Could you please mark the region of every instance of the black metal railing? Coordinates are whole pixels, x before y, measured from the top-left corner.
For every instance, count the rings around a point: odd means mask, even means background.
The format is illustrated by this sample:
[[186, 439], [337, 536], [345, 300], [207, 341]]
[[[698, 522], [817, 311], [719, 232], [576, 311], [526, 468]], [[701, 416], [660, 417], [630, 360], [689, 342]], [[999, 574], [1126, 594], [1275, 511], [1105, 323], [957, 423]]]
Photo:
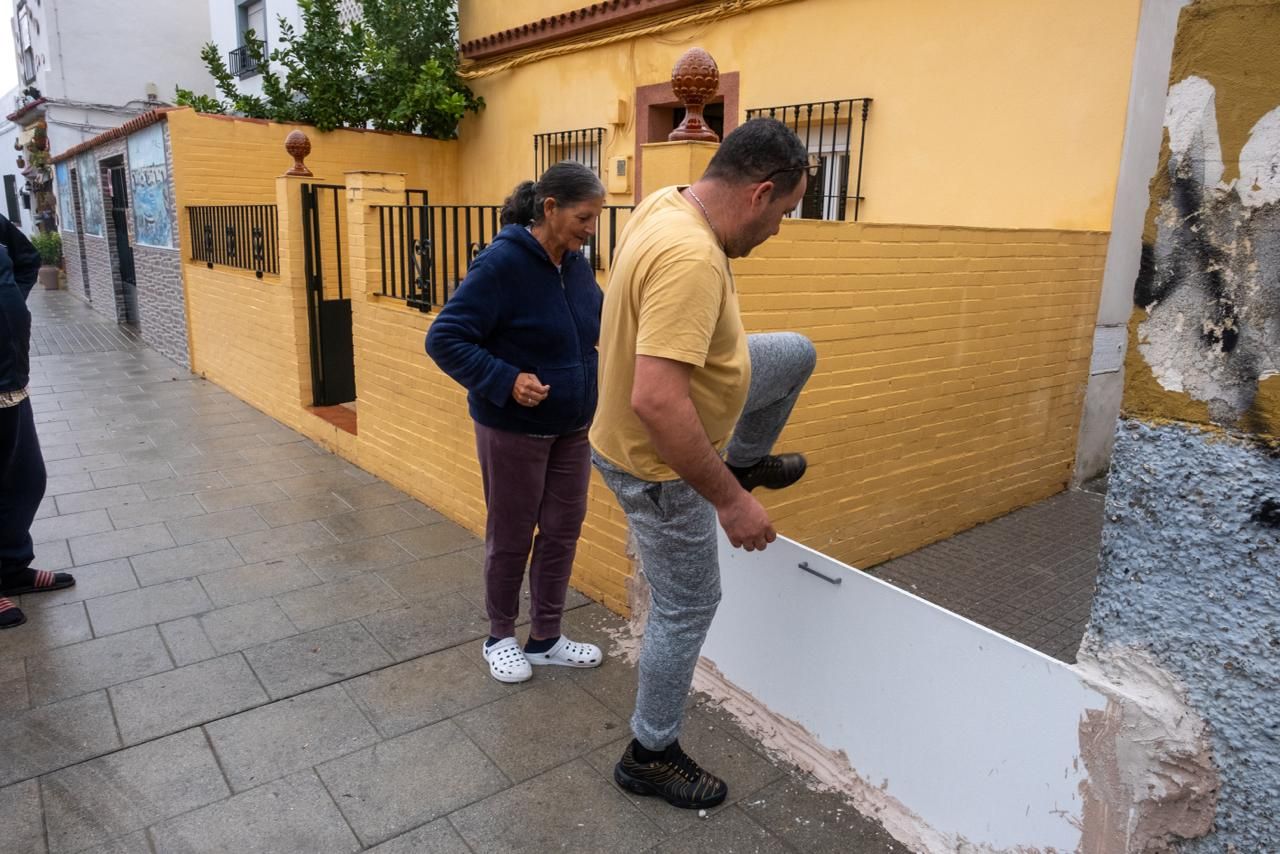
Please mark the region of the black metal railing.
[[584, 247], [583, 252], [591, 262], [594, 269], [598, 271], [606, 269], [605, 261], [607, 257], [609, 269], [611, 268], [617, 240], [635, 206], [610, 206], [604, 206], [597, 222], [596, 233]]
[[[849, 99], [753, 109], [746, 111], [747, 120], [764, 116], [778, 119], [793, 129], [820, 163], [820, 175], [810, 179], [805, 195], [792, 216], [808, 219], [842, 220], [846, 218], [848, 201], [853, 201], [853, 221], [859, 220], [866, 125], [872, 98], [854, 98]], [[855, 131], [857, 135], [856, 148], [856, 166], [853, 162]]]
[[501, 209], [499, 205], [407, 205], [377, 206], [383, 295], [401, 300], [424, 312], [444, 304], [465, 275], [470, 263], [500, 230], [499, 218]]
[[[259, 73], [259, 66], [257, 61], [250, 52], [248, 46], [243, 46], [228, 52], [228, 69], [230, 73], [242, 79], [252, 76]], [[256, 42], [260, 48], [266, 46], [261, 42]]]
[[219, 265], [253, 270], [259, 279], [266, 273], [279, 274], [277, 211], [276, 205], [221, 205], [217, 206], [188, 206], [190, 232], [191, 260], [205, 263], [210, 268]]
[[553, 164], [565, 160], [569, 160], [581, 163], [594, 171], [599, 178], [601, 174], [601, 161], [605, 128], [586, 128], [538, 134], [534, 136], [534, 175], [535, 179]]
[[[376, 206], [378, 213], [382, 295], [400, 300], [424, 312], [443, 305], [465, 276], [472, 261], [490, 243], [500, 228], [500, 205], [408, 205]], [[603, 270], [605, 257], [611, 264], [618, 237], [634, 206], [607, 206], [602, 211], [596, 234], [583, 250], [596, 270]]]

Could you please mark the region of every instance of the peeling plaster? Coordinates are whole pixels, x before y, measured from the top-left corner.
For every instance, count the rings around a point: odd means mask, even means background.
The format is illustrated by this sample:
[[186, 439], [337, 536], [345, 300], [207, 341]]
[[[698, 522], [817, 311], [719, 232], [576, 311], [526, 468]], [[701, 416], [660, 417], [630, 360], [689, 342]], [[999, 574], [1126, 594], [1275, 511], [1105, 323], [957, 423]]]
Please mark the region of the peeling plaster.
[[1077, 669], [1110, 697], [1105, 710], [1088, 712], [1080, 727], [1081, 757], [1089, 776], [1079, 785], [1084, 803], [1081, 850], [1085, 854], [1171, 851], [1176, 841], [1205, 836], [1213, 827], [1220, 781], [1212, 760], [1207, 725], [1187, 704], [1183, 688], [1142, 649], [1128, 647], [1100, 652], [1086, 645], [1079, 654]]
[[1208, 404], [1211, 419], [1222, 426], [1233, 426], [1252, 409], [1261, 380], [1280, 372], [1280, 107], [1272, 110], [1255, 123], [1240, 153], [1240, 178], [1225, 183], [1216, 116], [1216, 94], [1210, 82], [1193, 75], [1169, 89], [1165, 122], [1169, 137], [1169, 195], [1159, 203], [1154, 246], [1144, 246], [1143, 264], [1135, 287], [1135, 303], [1149, 314], [1138, 327], [1139, 350], [1164, 390], [1183, 393]]

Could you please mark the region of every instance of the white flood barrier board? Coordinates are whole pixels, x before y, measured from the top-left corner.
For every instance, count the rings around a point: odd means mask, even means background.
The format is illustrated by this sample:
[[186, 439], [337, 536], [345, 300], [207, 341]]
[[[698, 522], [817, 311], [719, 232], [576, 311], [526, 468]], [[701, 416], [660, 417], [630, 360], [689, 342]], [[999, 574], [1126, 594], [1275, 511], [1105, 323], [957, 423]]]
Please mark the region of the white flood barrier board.
[[[846, 754], [853, 770], [868, 784], [881, 788], [946, 839], [1002, 849], [1020, 846], [1073, 852], [1079, 844], [1082, 804], [1078, 786], [1086, 774], [1080, 758], [1079, 728], [1087, 710], [1105, 708], [1106, 699], [1069, 666], [893, 586], [782, 537], [761, 553], [733, 549], [721, 533], [720, 552], [723, 598], [702, 654], [729, 680], [772, 712], [800, 724], [823, 746]], [[800, 568], [800, 564], [841, 583], [834, 584]]]

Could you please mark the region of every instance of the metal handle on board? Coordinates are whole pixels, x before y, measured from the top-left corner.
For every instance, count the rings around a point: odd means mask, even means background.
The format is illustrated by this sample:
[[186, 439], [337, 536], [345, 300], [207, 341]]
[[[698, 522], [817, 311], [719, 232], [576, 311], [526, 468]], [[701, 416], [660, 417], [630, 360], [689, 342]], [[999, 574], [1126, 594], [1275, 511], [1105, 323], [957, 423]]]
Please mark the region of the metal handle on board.
[[798, 568], [834, 585], [839, 585], [843, 583], [843, 578], [829, 576], [809, 566], [807, 562], [799, 562]]

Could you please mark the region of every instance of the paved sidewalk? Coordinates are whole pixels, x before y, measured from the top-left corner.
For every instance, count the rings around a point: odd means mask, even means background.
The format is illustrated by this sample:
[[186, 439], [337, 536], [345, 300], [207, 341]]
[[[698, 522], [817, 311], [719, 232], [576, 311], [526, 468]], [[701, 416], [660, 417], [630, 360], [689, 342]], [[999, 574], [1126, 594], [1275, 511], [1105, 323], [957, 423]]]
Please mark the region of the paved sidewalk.
[[1103, 519], [1103, 495], [1072, 489], [871, 569], [872, 574], [1062, 661], [1073, 664], [1088, 621], [1094, 590]]
[[[478, 649], [485, 634], [479, 541], [425, 506], [316, 446], [209, 383], [194, 378], [64, 292], [33, 292], [36, 333], [32, 388], [50, 487], [35, 527], [39, 567], [74, 570], [79, 584], [69, 591], [22, 598], [29, 624], [0, 634], [0, 854], [183, 852], [545, 852], [902, 852], [880, 827], [770, 758], [722, 712], [695, 697], [683, 741], [693, 754], [729, 780], [732, 801], [705, 817], [624, 795], [611, 783], [611, 767], [626, 741], [635, 679], [633, 668], [615, 654], [597, 671], [540, 668], [528, 684], [504, 687], [490, 679]], [[566, 633], [610, 649], [623, 621], [574, 594]]]

